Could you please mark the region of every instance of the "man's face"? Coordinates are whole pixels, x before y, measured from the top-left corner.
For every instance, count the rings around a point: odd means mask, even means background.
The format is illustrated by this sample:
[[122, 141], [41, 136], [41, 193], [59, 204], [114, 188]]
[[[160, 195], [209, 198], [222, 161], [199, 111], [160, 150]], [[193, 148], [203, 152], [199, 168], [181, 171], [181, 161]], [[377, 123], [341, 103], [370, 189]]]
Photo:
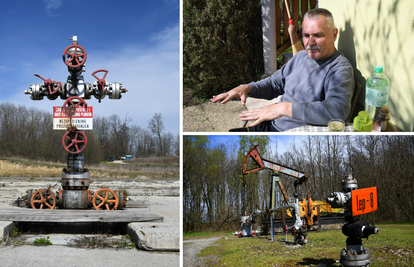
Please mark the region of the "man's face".
[[326, 58], [332, 54], [335, 50], [334, 43], [337, 37], [338, 30], [328, 27], [328, 22], [325, 16], [321, 15], [318, 18], [314, 19], [305, 18], [302, 27], [303, 43], [309, 57], [315, 60], [321, 60]]

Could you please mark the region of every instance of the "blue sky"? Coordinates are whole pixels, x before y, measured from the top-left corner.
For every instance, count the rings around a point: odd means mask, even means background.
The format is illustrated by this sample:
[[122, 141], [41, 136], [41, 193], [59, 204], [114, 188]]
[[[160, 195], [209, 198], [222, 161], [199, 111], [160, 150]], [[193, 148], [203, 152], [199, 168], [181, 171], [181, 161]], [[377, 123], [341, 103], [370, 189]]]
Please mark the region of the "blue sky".
[[179, 76], [179, 0], [138, 1], [128, 0], [14, 0], [2, 2], [0, 21], [2, 28], [1, 32], [0, 69], [0, 101], [44, 109], [52, 113], [53, 107], [63, 105], [64, 100], [59, 99], [52, 101], [46, 98], [39, 101], [30, 100], [30, 95], [23, 94], [31, 84], [44, 82], [33, 74], [58, 81], [65, 82], [69, 74], [62, 60], [62, 53], [72, 42], [68, 42], [68, 38], [77, 35], [79, 44], [88, 52], [83, 75], [86, 82], [93, 83], [96, 79], [91, 75], [94, 70], [105, 69], [109, 71], [106, 77], [107, 82], [121, 82], [128, 91], [120, 100], [112, 100], [107, 97], [100, 103], [93, 97], [86, 102], [94, 108], [94, 114], [107, 117], [115, 113], [123, 118], [127, 115], [132, 118], [131, 124], [147, 129], [148, 122], [155, 113], [162, 113], [166, 133], [179, 134]]
[[[274, 150], [275, 146], [274, 143], [277, 142], [278, 155], [282, 155], [287, 149], [288, 143], [293, 139], [297, 137], [299, 137], [295, 135], [270, 135], [270, 140], [271, 146]], [[222, 143], [226, 144], [233, 141], [238, 142], [239, 140], [239, 136], [237, 135], [209, 135], [209, 139], [212, 147], [220, 143]]]

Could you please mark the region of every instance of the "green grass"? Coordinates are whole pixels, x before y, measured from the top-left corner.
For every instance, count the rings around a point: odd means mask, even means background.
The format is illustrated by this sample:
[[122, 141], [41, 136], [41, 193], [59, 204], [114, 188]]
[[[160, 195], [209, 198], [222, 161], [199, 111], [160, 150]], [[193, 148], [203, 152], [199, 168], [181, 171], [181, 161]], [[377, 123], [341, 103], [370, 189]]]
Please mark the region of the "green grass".
[[208, 238], [218, 236], [229, 236], [233, 233], [227, 232], [197, 232], [195, 233], [184, 233], [183, 236], [183, 240], [193, 239], [204, 238]]
[[[321, 262], [329, 266], [341, 266], [339, 262], [339, 256], [341, 251], [346, 245], [346, 236], [343, 235], [341, 230], [329, 230], [331, 231], [313, 232], [308, 232], [308, 244], [302, 247], [296, 247], [285, 244], [285, 235], [276, 235], [271, 243], [269, 236], [252, 238], [235, 238], [228, 234], [229, 239], [221, 239], [216, 243], [220, 246], [214, 246], [203, 249], [198, 256], [213, 256], [214, 264], [224, 266], [314, 266]], [[411, 266], [414, 261], [414, 223], [408, 223], [406, 224], [380, 224], [380, 233], [377, 235], [371, 235], [368, 240], [363, 238], [363, 247], [369, 248], [371, 252], [371, 266]], [[288, 242], [293, 242], [293, 236], [288, 234]], [[193, 236], [200, 238], [202, 234]], [[203, 237], [210, 237], [208, 234]]]
[[43, 237], [38, 239], [37, 237], [34, 241], [34, 245], [52, 245], [52, 243], [49, 239], [49, 237], [45, 238]]

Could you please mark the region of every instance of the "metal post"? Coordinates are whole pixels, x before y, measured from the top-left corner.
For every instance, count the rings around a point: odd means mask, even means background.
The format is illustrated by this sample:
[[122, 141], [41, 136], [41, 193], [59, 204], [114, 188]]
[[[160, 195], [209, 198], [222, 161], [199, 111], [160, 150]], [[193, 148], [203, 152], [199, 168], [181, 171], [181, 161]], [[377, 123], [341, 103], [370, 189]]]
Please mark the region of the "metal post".
[[[276, 186], [276, 182], [279, 178], [278, 174], [272, 174], [271, 191], [271, 196], [270, 205], [271, 209], [274, 209], [276, 205], [276, 191], [275, 193]], [[271, 225], [271, 241], [274, 241], [274, 230], [273, 217], [273, 213], [272, 211], [270, 215]]]
[[274, 236], [273, 238], [274, 233], [273, 222], [273, 212], [270, 213], [271, 227], [271, 241], [274, 241]]
[[317, 205], [317, 212], [318, 226], [318, 231], [322, 230], [321, 229], [321, 225], [320, 210], [320, 205]]

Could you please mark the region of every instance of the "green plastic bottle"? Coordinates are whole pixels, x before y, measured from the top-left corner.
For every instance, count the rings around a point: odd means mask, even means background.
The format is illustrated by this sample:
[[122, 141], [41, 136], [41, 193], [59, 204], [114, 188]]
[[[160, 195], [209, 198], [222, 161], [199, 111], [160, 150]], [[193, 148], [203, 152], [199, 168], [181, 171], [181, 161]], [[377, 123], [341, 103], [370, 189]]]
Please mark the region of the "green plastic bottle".
[[374, 74], [369, 77], [366, 82], [365, 108], [365, 109], [369, 114], [369, 118], [374, 122], [378, 120], [378, 115], [380, 111], [382, 106], [388, 106], [389, 90], [390, 82], [386, 75], [383, 74], [383, 66], [375, 66]]

